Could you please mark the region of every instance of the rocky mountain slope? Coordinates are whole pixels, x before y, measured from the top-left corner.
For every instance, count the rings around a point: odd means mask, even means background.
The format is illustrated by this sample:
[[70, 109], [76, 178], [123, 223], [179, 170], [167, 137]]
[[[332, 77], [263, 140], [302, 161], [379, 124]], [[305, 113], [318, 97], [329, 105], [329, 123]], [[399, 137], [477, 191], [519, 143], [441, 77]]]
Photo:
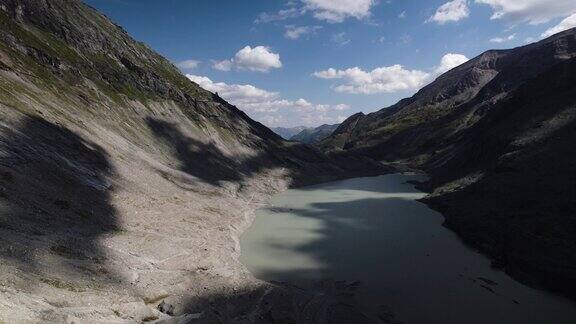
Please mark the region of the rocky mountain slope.
[[520, 280], [576, 297], [576, 146], [572, 144], [576, 139], [576, 29], [571, 29], [536, 43], [514, 49], [489, 51], [446, 73], [411, 97], [392, 106], [368, 115], [358, 114], [345, 121], [331, 136], [317, 145], [327, 151], [344, 151], [373, 158], [400, 166], [424, 170], [431, 176], [430, 181], [420, 185], [433, 193], [425, 201], [446, 216], [446, 225], [454, 230], [468, 243], [493, 257], [495, 266], [501, 267]]
[[[252, 322], [294, 319], [313, 297], [305, 293], [266, 284], [253, 279], [239, 262], [238, 234], [251, 223], [253, 210], [262, 205], [271, 194], [288, 186], [380, 171], [379, 165], [367, 159], [339, 155], [330, 158], [313, 148], [284, 140], [231, 105], [187, 79], [170, 63], [143, 44], [135, 41], [120, 27], [78, 0], [2, 0], [0, 7], [0, 322], [88, 322], [123, 323], [163, 321]], [[326, 307], [307, 312], [307, 316], [320, 318], [330, 316], [330, 301]]]
[[339, 124], [329, 125], [325, 124], [315, 128], [305, 129], [290, 138], [290, 140], [299, 142], [307, 144], [313, 144], [321, 141], [329, 136], [338, 128]]

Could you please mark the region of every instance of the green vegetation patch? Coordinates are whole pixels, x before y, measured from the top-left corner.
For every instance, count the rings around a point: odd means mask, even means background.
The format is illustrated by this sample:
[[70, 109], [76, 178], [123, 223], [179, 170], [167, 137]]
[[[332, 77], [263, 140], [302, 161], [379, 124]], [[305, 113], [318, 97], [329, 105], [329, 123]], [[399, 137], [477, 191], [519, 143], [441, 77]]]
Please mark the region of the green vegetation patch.
[[67, 290], [73, 292], [85, 292], [85, 288], [78, 287], [73, 284], [69, 282], [66, 282], [56, 278], [40, 278], [40, 281], [53, 287], [60, 289]]
[[54, 58], [57, 58], [72, 64], [77, 64], [83, 60], [81, 56], [72, 48], [64, 42], [51, 34], [34, 28], [25, 28], [12, 20], [6, 13], [0, 11], [0, 28], [10, 33], [21, 42]]

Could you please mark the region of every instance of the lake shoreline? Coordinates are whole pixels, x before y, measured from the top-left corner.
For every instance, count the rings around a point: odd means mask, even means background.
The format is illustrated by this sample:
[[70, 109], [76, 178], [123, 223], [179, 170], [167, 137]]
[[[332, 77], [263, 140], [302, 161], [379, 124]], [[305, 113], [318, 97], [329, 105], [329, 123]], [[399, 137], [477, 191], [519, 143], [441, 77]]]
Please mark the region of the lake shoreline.
[[[487, 278], [485, 280], [477, 278], [485, 278], [482, 276], [478, 276], [466, 280], [474, 280], [479, 283], [478, 286], [482, 289], [489, 292], [491, 288], [489, 284], [486, 283], [491, 280]], [[329, 186], [335, 182], [330, 182], [328, 183], [318, 184], [310, 186], [302, 187], [295, 189], [290, 189], [288, 192], [291, 190], [313, 190], [316, 188], [324, 186]], [[368, 177], [348, 179], [342, 181], [352, 181], [355, 179], [373, 179], [378, 178], [383, 176], [377, 176], [375, 177]], [[426, 193], [420, 193], [423, 195], [418, 200], [424, 207], [424, 202], [421, 198], [425, 198]], [[288, 289], [292, 289], [294, 287], [290, 284], [280, 284], [280, 286], [288, 287]], [[443, 215], [441, 215], [442, 220], [439, 224], [443, 228], [445, 228], [444, 223], [445, 223]], [[267, 206], [274, 206], [274, 200], [276, 196], [274, 196]], [[455, 234], [452, 235], [461, 243], [461, 238]], [[264, 279], [256, 273], [253, 273], [256, 278]], [[351, 283], [358, 278], [349, 278]], [[287, 193], [285, 192], [278, 194], [280, 195], [284, 195]], [[244, 251], [246, 247], [242, 247], [242, 251]], [[258, 219], [253, 221], [258, 223]], [[390, 314], [389, 319], [393, 318]], [[256, 214], [255, 218], [259, 217]], [[249, 227], [247, 231], [251, 230]], [[342, 182], [341, 180], [336, 182]], [[270, 282], [273, 280], [267, 280]], [[278, 285], [277, 281], [275, 285]], [[283, 281], [286, 282], [291, 282], [289, 281]], [[251, 228], [255, 225], [253, 224]], [[243, 234], [246, 235], [246, 232]], [[448, 229], [445, 230], [448, 231]], [[489, 264], [489, 262], [486, 263]]]

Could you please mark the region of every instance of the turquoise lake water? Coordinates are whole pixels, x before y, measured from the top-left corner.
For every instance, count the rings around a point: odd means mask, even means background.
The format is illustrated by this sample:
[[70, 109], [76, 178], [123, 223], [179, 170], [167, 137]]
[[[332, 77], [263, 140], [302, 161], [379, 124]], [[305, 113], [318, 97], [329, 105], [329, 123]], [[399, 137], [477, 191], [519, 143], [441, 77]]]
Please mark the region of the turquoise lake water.
[[576, 323], [576, 304], [563, 298], [520, 284], [501, 271], [491, 268], [489, 259], [464, 245], [454, 233], [442, 226], [443, 216], [416, 200], [425, 196], [406, 181], [423, 180], [421, 175], [393, 174], [376, 177], [353, 179], [290, 190], [274, 197], [269, 207], [258, 210], [254, 223], [241, 238], [242, 261], [255, 276], [263, 280], [289, 282], [304, 287], [313, 287], [314, 282], [325, 279], [344, 280], [350, 282], [359, 281], [360, 286], [356, 297], [366, 314], [373, 317], [382, 307], [395, 314], [397, 320], [412, 323]]

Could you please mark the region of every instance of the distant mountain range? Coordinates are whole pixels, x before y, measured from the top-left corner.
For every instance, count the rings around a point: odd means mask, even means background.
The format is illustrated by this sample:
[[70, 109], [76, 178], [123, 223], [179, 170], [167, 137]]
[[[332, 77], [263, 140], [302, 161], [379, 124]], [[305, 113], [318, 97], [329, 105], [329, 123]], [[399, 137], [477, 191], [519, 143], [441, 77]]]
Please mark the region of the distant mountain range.
[[307, 144], [313, 144], [319, 142], [332, 134], [334, 130], [338, 128], [339, 124], [329, 125], [325, 124], [314, 128], [307, 128], [303, 130], [297, 134], [291, 137], [290, 140], [299, 142]]
[[287, 140], [291, 139], [294, 136], [298, 134], [304, 130], [308, 128], [304, 126], [298, 126], [296, 127], [274, 127], [270, 128], [273, 132], [277, 134], [283, 138]]
[[307, 144], [311, 144], [316, 143], [322, 140], [331, 135], [334, 130], [339, 126], [339, 124], [331, 125], [326, 124], [316, 127], [310, 127], [300, 126], [288, 128], [284, 127], [275, 127], [271, 128], [272, 131], [280, 136], [285, 139], [299, 142]]
[[571, 29], [536, 43], [509, 50], [490, 50], [444, 74], [410, 98], [402, 100], [395, 105], [367, 115], [357, 114], [344, 121], [333, 134], [317, 145], [325, 151], [341, 151], [368, 157], [404, 168], [425, 170], [432, 178], [420, 186], [432, 192], [425, 201], [446, 216], [446, 225], [460, 234], [465, 241], [493, 257], [495, 266], [501, 267], [519, 279], [576, 297], [576, 29]]

